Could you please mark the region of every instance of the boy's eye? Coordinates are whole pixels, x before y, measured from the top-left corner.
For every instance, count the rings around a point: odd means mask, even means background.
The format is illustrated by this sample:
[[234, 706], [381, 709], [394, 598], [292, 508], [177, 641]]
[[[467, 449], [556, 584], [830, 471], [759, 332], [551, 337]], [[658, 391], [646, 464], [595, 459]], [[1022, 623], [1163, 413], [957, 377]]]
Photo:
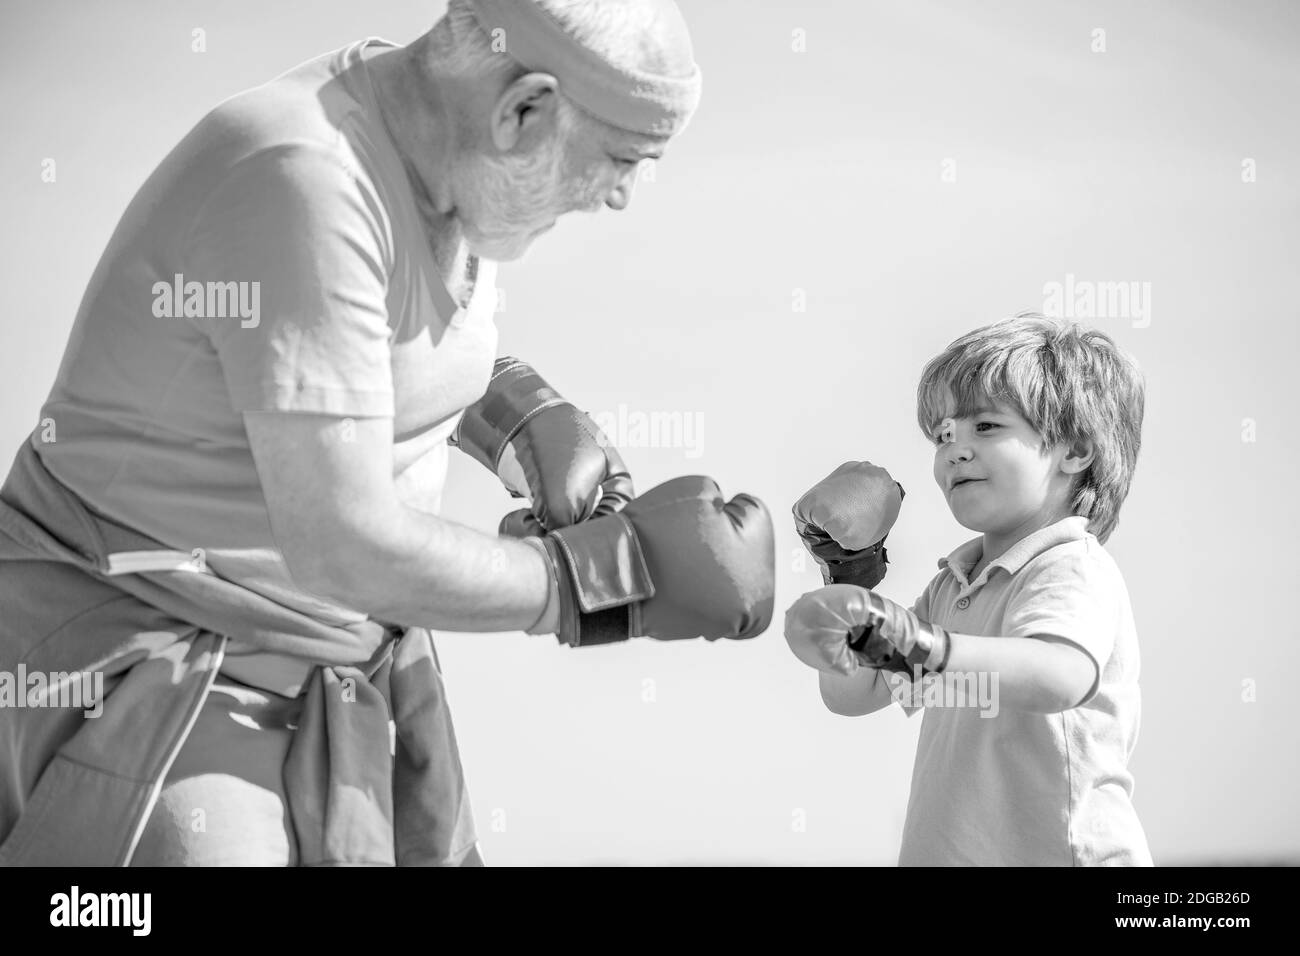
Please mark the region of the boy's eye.
[[955, 421], [951, 418], [946, 418], [940, 423], [938, 431], [932, 435], [932, 441], [936, 445], [955, 440]]
[[977, 425], [977, 430], [986, 426], [990, 428], [994, 428], [998, 427], [998, 423], [988, 422], [979, 422]]

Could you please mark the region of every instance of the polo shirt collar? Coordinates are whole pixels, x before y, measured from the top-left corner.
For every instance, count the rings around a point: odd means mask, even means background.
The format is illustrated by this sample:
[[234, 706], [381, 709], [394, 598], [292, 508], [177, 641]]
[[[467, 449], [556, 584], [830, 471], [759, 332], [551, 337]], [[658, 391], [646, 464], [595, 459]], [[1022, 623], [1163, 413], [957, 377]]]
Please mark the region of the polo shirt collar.
[[971, 587], [985, 582], [994, 568], [1002, 567], [1011, 575], [1017, 573], [1028, 561], [1047, 550], [1062, 543], [1085, 538], [1088, 534], [1086, 516], [1073, 515], [1062, 519], [1021, 539], [992, 561], [983, 569], [974, 583], [968, 580], [969, 573], [983, 554], [983, 536], [974, 538], [961, 545], [945, 558], [939, 558], [938, 568], [949, 568], [962, 587]]

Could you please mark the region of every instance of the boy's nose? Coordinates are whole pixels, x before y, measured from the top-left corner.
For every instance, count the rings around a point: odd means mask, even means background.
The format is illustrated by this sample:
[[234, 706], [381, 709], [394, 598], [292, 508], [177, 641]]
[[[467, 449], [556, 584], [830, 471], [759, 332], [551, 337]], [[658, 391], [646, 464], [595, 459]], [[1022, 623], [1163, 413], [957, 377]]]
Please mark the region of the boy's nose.
[[954, 443], [950, 446], [949, 453], [949, 460], [951, 464], [956, 464], [969, 461], [972, 456], [972, 452], [969, 445], [958, 443]]

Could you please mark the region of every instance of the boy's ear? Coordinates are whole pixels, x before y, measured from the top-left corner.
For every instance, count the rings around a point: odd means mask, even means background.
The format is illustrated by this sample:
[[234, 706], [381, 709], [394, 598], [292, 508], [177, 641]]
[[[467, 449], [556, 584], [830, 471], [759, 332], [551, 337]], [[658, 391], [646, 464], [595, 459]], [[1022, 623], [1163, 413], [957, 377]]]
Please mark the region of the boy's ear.
[[1090, 441], [1085, 440], [1068, 445], [1060, 466], [1062, 471], [1067, 474], [1079, 474], [1086, 470], [1093, 462], [1095, 458], [1095, 445]]

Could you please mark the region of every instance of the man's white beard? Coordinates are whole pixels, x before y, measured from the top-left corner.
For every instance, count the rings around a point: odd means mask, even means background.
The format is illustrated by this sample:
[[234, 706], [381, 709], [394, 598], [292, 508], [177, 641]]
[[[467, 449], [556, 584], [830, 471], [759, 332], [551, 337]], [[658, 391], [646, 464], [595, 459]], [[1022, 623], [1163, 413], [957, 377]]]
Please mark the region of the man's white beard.
[[478, 157], [463, 175], [464, 185], [476, 195], [476, 222], [464, 224], [466, 240], [474, 254], [493, 260], [508, 261], [524, 254], [534, 238], [533, 233], [549, 224], [571, 208], [570, 195], [571, 187], [564, 181], [565, 137], [560, 134], [530, 156], [515, 158], [498, 158]]

